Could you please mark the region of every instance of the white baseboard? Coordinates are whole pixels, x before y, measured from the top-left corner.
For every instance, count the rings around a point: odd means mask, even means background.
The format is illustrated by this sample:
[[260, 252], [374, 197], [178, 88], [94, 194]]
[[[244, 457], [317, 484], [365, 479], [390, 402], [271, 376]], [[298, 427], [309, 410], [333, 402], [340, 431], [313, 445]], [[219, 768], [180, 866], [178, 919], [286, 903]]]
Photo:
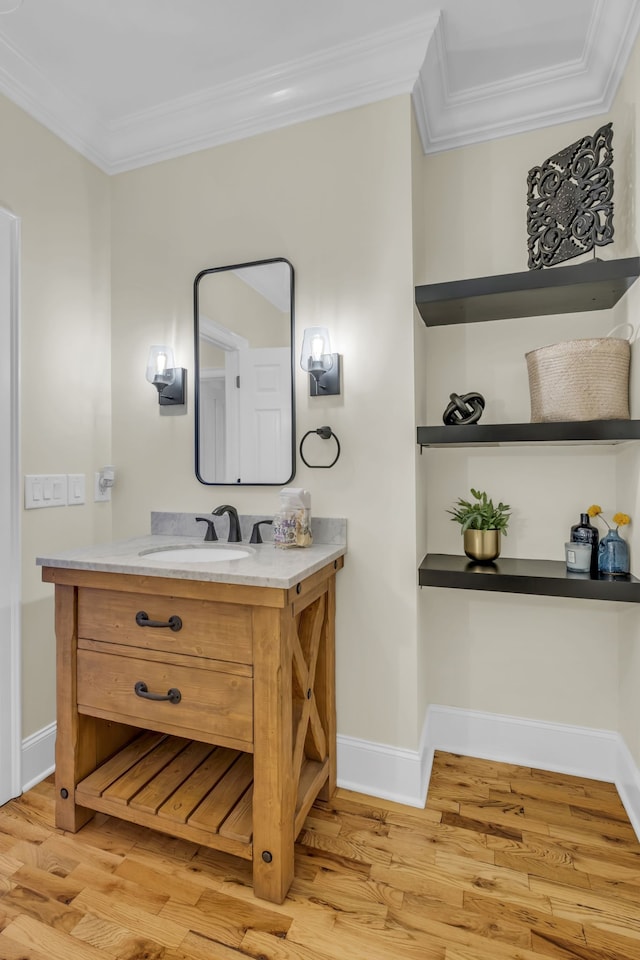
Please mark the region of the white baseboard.
[[432, 757], [435, 750], [509, 763], [614, 783], [636, 834], [640, 840], [640, 771], [621, 735], [617, 732], [527, 719], [432, 705], [427, 713], [425, 744]]
[[611, 782], [616, 781], [618, 743], [622, 738], [615, 732], [564, 724], [560, 724], [436, 705], [431, 705], [427, 713], [427, 745], [433, 750], [440, 750], [485, 759]]
[[620, 738], [617, 773], [615, 781], [618, 792], [637, 836], [640, 841], [640, 772], [625, 742]]
[[22, 740], [22, 766], [23, 792], [27, 791], [52, 773], [55, 768], [55, 748], [56, 724], [53, 723]]
[[[615, 784], [636, 834], [640, 840], [640, 771], [621, 735], [616, 732], [563, 724], [557, 724], [431, 704], [428, 710], [418, 750], [408, 750], [346, 736], [337, 736], [338, 786], [356, 792], [420, 808], [425, 805], [433, 757], [436, 750], [601, 780]], [[22, 772], [24, 793], [55, 770], [55, 746], [56, 724], [52, 723], [24, 740], [22, 744]]]
[[640, 838], [640, 772], [622, 737], [617, 732], [487, 713], [437, 705], [431, 705], [428, 710], [419, 748], [416, 752], [339, 735], [337, 747], [339, 786], [371, 796], [420, 807], [425, 804], [434, 751], [439, 750], [471, 757], [509, 763], [615, 783], [636, 834]]
[[339, 735], [337, 739], [337, 782], [340, 787], [360, 793], [420, 808], [424, 806], [430, 773], [429, 754], [422, 742], [419, 750], [413, 751]]

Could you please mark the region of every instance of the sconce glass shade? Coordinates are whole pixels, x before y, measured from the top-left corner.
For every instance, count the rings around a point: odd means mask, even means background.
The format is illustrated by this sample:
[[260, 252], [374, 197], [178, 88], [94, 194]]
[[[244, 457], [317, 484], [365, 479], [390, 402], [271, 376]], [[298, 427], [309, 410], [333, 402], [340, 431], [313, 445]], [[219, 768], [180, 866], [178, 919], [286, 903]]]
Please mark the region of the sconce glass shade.
[[314, 327], [305, 329], [301, 353], [300, 364], [303, 370], [318, 378], [331, 369], [333, 365], [333, 358], [328, 330], [324, 327]]
[[186, 368], [176, 368], [172, 348], [165, 345], [152, 345], [149, 351], [146, 370], [146, 379], [157, 388], [159, 404], [163, 406], [170, 405], [184, 405], [186, 401]]
[[160, 389], [165, 386], [173, 382], [175, 366], [173, 352], [171, 347], [164, 345], [154, 345], [150, 347], [147, 363], [146, 372], [146, 379]]

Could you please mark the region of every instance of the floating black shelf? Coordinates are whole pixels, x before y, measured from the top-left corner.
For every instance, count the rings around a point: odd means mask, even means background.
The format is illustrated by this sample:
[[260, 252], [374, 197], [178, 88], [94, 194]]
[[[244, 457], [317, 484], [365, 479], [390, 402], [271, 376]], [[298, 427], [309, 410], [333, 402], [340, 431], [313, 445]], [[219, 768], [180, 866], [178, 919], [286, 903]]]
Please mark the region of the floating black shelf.
[[532, 445], [548, 443], [571, 444], [615, 444], [633, 440], [640, 440], [640, 420], [598, 420], [594, 421], [575, 421], [544, 423], [524, 423], [421, 426], [417, 427], [417, 441], [420, 446], [437, 447], [465, 447], [507, 444]]
[[419, 567], [419, 586], [428, 586], [536, 595], [556, 596], [623, 602], [640, 603], [640, 580], [632, 576], [625, 578], [592, 578], [589, 574], [569, 573], [563, 561], [501, 558], [491, 564], [475, 564], [465, 556], [438, 554], [427, 554]]
[[613, 307], [640, 275], [640, 257], [617, 260], [591, 260], [580, 264], [458, 281], [417, 286], [415, 290], [415, 303], [426, 325], [431, 326], [549, 315], [606, 309]]

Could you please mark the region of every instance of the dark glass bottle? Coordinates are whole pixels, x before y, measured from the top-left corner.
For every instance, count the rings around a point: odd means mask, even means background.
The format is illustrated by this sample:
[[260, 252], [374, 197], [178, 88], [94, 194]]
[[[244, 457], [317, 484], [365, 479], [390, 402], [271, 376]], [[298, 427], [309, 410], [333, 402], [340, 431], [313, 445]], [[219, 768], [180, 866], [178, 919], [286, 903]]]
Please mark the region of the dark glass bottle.
[[590, 544], [592, 549], [590, 570], [591, 576], [598, 576], [598, 546], [599, 536], [598, 529], [590, 523], [588, 513], [581, 513], [579, 523], [571, 527], [571, 531], [570, 538], [571, 542], [578, 542]]

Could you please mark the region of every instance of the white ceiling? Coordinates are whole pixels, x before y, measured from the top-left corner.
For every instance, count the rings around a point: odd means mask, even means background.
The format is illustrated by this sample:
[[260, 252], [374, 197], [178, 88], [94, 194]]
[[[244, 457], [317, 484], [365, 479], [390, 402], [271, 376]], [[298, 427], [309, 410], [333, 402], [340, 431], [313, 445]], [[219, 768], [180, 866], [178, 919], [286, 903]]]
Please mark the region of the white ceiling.
[[[608, 111], [640, 26], [640, 0], [323, 0], [322, 4], [308, 0], [23, 0], [17, 11], [0, 14], [0, 91], [110, 174], [399, 94], [412, 93], [425, 152], [432, 152]], [[20, 0], [0, 0], [0, 10], [13, 6]]]

